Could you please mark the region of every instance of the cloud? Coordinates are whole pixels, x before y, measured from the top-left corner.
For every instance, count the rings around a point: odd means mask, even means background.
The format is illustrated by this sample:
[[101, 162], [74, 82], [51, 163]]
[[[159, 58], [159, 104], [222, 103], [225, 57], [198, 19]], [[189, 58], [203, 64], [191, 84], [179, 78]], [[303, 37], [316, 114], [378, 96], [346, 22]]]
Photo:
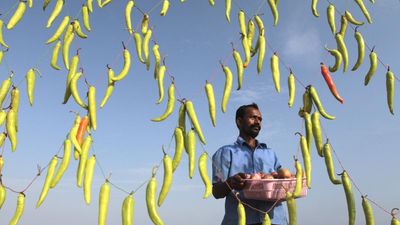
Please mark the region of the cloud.
[[275, 88], [273, 84], [268, 82], [258, 82], [257, 84], [251, 87], [251, 89], [243, 89], [239, 91], [232, 92], [231, 101], [232, 101], [239, 104], [247, 104], [253, 102], [257, 102], [267, 97], [272, 97], [272, 94], [275, 94]]

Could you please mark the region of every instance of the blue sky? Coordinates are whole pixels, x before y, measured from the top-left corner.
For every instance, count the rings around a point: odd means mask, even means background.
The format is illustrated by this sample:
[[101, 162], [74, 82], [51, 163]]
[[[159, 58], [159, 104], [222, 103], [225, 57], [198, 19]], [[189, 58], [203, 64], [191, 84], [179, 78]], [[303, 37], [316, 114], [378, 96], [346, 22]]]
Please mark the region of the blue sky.
[[[287, 106], [288, 95], [286, 80], [289, 73], [284, 64], [292, 68], [297, 78], [303, 83], [315, 85], [327, 111], [337, 117], [333, 122], [322, 119], [324, 135], [328, 137], [341, 162], [362, 192], [388, 210], [400, 206], [400, 197], [397, 190], [400, 184], [397, 178], [399, 153], [397, 139], [400, 133], [396, 91], [393, 117], [389, 112], [386, 103], [385, 78], [386, 69], [380, 64], [368, 87], [363, 84], [369, 65], [368, 54], [357, 72], [336, 72], [332, 76], [345, 103], [341, 105], [331, 95], [320, 73], [319, 62], [333, 66], [333, 59], [324, 49], [324, 45], [335, 49], [336, 44], [326, 21], [327, 1], [319, 1], [318, 8], [320, 18], [312, 16], [310, 2], [300, 1], [289, 2], [281, 1], [279, 7], [279, 22], [277, 27], [272, 26], [272, 15], [265, 1], [232, 1], [231, 25], [225, 20], [224, 1], [217, 1], [213, 8], [205, 1], [187, 1], [183, 3], [172, 1], [166, 17], [159, 16], [160, 4], [150, 12], [150, 24], [153, 28], [153, 40], [158, 42], [162, 56], [166, 56], [167, 74], [174, 76], [178, 97], [193, 100], [207, 143], [204, 148], [212, 155], [220, 146], [233, 142], [238, 134], [234, 121], [235, 110], [239, 105], [257, 102], [264, 117], [262, 130], [258, 138], [276, 151], [283, 165], [294, 172], [293, 156], [298, 152], [298, 137], [293, 134], [298, 131], [304, 133], [302, 120], [297, 115], [304, 89], [297, 83], [296, 99], [292, 109]], [[153, 61], [149, 72], [137, 59], [132, 38], [125, 29], [124, 18], [125, 1], [114, 1], [102, 9], [95, 6], [90, 18], [92, 30], [85, 40], [76, 38], [71, 47], [71, 55], [80, 47], [80, 67], [84, 67], [86, 80], [97, 88], [97, 102], [101, 101], [107, 84], [106, 63], [119, 72], [123, 64], [121, 40], [125, 42], [132, 55], [131, 71], [125, 79], [116, 84], [115, 91], [104, 108], [97, 111], [98, 129], [93, 134], [94, 142], [90, 154], [94, 153], [106, 174], [112, 173], [111, 182], [128, 191], [134, 190], [151, 177], [151, 167], [160, 163], [163, 154], [160, 146], [165, 145], [169, 154], [173, 155], [174, 143], [171, 138], [177, 122], [177, 110], [165, 121], [156, 123], [149, 120], [165, 112], [166, 99], [159, 105], [155, 104], [158, 98], [157, 84], [153, 77]], [[61, 104], [65, 88], [66, 70], [55, 71], [49, 65], [52, 46], [45, 43], [65, 15], [80, 19], [80, 7], [86, 1], [67, 1], [64, 9], [51, 28], [46, 29], [45, 24], [56, 1], [53, 1], [44, 13], [41, 7], [42, 1], [34, 1], [34, 7], [27, 10], [21, 22], [12, 30], [3, 29], [3, 36], [10, 48], [0, 66], [1, 75], [5, 80], [11, 69], [15, 72], [13, 81], [21, 89], [21, 100], [17, 151], [11, 154], [9, 141], [5, 144], [3, 179], [5, 185], [21, 191], [36, 174], [37, 165], [45, 166], [59, 149], [73, 122], [74, 116], [69, 110], [85, 113], [72, 99], [65, 105]], [[75, 176], [78, 162], [71, 160], [70, 167], [56, 188], [51, 190], [40, 208], [35, 208], [45, 176], [40, 176], [26, 193], [26, 208], [20, 224], [97, 224], [97, 196], [104, 179], [98, 165], [95, 170], [92, 192], [92, 203], [88, 207], [84, 202], [82, 189], [75, 187]], [[188, 178], [188, 161], [185, 154], [175, 174], [172, 188], [159, 212], [165, 224], [219, 224], [223, 217], [224, 200], [202, 199], [203, 185], [197, 171], [193, 179]], [[312, 187], [307, 197], [298, 200], [298, 224], [347, 224], [347, 210], [343, 187], [330, 184], [323, 161], [312, 148], [313, 171]], [[396, 0], [385, 0], [374, 3], [364, 1], [373, 19], [373, 24], [366, 24], [359, 28], [368, 46], [373, 46], [384, 64], [389, 64], [396, 75], [400, 69], [397, 63], [400, 33], [397, 24], [400, 18], [400, 3]], [[242, 90], [236, 92], [236, 76], [230, 41], [242, 54], [237, 16], [240, 7], [250, 17], [259, 9], [266, 28], [267, 50], [262, 73], [257, 76], [254, 58], [245, 72]], [[218, 60], [231, 67], [234, 74], [234, 86], [226, 114], [219, 111], [225, 78]], [[112, 186], [107, 224], [121, 224], [120, 209], [126, 194]], [[44, 77], [36, 79], [35, 100], [33, 107], [29, 106], [24, 77], [30, 67], [38, 67]], [[209, 118], [204, 86], [206, 79], [213, 83], [217, 104], [217, 125], [214, 129]], [[145, 187], [135, 193], [135, 224], [151, 224], [145, 205]], [[281, 94], [275, 92], [269, 66], [269, 58], [275, 50], [281, 57]], [[17, 195], [8, 191], [6, 202], [0, 212], [0, 225], [7, 224], [14, 212]], [[366, 21], [354, 1], [347, 0], [333, 2], [339, 11], [349, 10], [359, 20]], [[349, 27], [345, 39], [349, 52], [350, 67], [355, 63], [357, 51], [352, 29]], [[3, 21], [8, 22], [16, 2], [3, 1], [0, 5]], [[390, 216], [373, 204], [376, 224], [390, 224]], [[353, 186], [357, 208], [356, 225], [364, 224], [360, 193]], [[135, 4], [144, 11], [150, 11], [159, 1], [139, 1]], [[143, 15], [135, 8], [132, 14], [133, 27], [138, 27]], [[87, 90], [82, 79], [78, 87], [82, 97]], [[158, 192], [162, 182], [162, 168], [157, 174]], [[339, 162], [335, 159], [336, 171], [341, 172]], [[165, 89], [171, 80], [166, 75]], [[198, 157], [203, 149], [197, 144]], [[207, 167], [211, 176], [211, 164]]]

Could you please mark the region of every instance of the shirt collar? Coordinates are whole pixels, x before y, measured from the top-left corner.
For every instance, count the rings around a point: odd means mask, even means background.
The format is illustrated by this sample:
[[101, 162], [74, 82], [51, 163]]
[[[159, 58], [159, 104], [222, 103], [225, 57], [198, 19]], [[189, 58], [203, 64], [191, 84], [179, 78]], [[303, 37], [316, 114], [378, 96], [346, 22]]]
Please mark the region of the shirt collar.
[[[266, 149], [268, 148], [266, 144], [266, 143], [259, 142], [256, 138], [257, 147], [256, 148], [262, 149]], [[239, 136], [238, 137], [236, 143], [239, 145], [247, 145], [247, 144], [243, 138]]]

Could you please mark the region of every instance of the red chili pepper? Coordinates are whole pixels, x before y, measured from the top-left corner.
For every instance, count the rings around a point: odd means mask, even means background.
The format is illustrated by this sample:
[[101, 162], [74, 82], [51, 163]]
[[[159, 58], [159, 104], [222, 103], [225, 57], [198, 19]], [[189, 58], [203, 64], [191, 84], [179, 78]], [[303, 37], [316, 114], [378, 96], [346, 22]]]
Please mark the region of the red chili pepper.
[[330, 90], [333, 95], [339, 102], [343, 104], [344, 102], [343, 98], [340, 96], [333, 81], [331, 76], [330, 75], [326, 66], [321, 62], [320, 64], [321, 66], [321, 73], [323, 76]]
[[89, 117], [87, 116], [88, 115], [84, 116], [79, 125], [76, 137], [77, 137], [77, 139], [80, 145], [82, 144], [84, 135], [88, 125], [89, 121]]

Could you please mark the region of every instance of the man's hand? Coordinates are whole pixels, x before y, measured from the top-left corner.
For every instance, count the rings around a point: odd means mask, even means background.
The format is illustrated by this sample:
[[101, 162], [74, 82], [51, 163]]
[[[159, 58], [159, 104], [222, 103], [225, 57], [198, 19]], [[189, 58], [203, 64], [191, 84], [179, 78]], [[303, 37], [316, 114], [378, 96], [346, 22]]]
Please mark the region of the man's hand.
[[231, 191], [231, 189], [240, 190], [244, 189], [246, 176], [244, 173], [239, 173], [229, 178], [224, 182], [214, 183], [213, 186], [213, 194], [216, 199], [217, 197], [217, 199], [226, 197]]
[[242, 190], [244, 188], [245, 184], [246, 175], [243, 173], [239, 173], [231, 177], [229, 177], [226, 181], [226, 182], [232, 190], [233, 189], [238, 190]]

